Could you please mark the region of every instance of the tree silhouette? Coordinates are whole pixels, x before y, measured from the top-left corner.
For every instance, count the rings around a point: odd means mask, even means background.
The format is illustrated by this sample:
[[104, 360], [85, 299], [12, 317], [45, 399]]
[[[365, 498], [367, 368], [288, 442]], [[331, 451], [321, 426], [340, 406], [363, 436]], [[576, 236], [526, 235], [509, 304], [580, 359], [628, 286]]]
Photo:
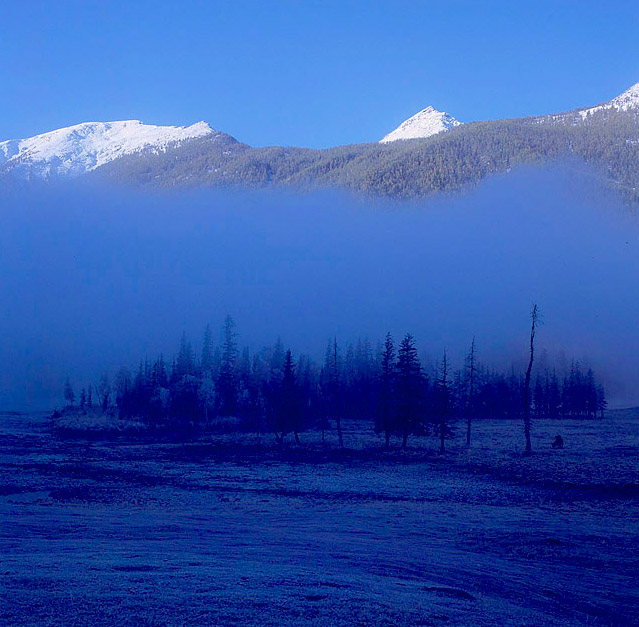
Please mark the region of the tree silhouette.
[[342, 387], [340, 361], [336, 337], [329, 341], [326, 353], [324, 365], [322, 373], [322, 389], [325, 408], [328, 417], [335, 420], [338, 437], [339, 447], [344, 448], [342, 428]]
[[379, 376], [379, 387], [377, 408], [378, 414], [376, 429], [377, 433], [384, 432], [386, 449], [390, 448], [390, 438], [391, 432], [395, 430], [396, 426], [395, 421], [395, 377], [396, 371], [394, 343], [391, 334], [387, 333], [381, 360], [381, 370]]
[[237, 334], [235, 330], [235, 324], [231, 316], [227, 315], [223, 328], [223, 340], [220, 369], [218, 380], [218, 397], [220, 405], [219, 410], [221, 415], [231, 416], [235, 414], [237, 407], [237, 363], [238, 357]]
[[525, 456], [531, 456], [531, 401], [530, 386], [531, 374], [534, 360], [536, 327], [538, 323], [539, 311], [537, 304], [533, 304], [531, 311], [530, 353], [529, 354], [529, 360], [525, 376], [523, 393], [524, 411], [524, 418]]
[[64, 397], [65, 401], [68, 406], [73, 406], [75, 402], [75, 394], [69, 378], [67, 377], [64, 387]]
[[207, 324], [204, 332], [201, 355], [200, 362], [202, 370], [205, 373], [211, 370], [213, 364], [212, 341], [212, 335], [210, 325]]
[[[426, 414], [439, 438], [439, 450], [445, 450], [445, 439], [452, 434], [452, 419], [466, 411], [466, 443], [472, 426], [475, 430], [480, 419], [523, 417], [527, 442], [530, 438], [531, 410], [537, 418], [588, 417], [602, 416], [606, 406], [605, 391], [591, 368], [584, 369], [575, 361], [564, 376], [549, 368], [535, 377], [534, 399], [531, 399], [532, 372], [535, 356], [535, 334], [540, 319], [536, 306], [531, 320], [530, 357], [526, 373], [494, 371], [477, 363], [474, 340], [461, 370], [452, 370], [446, 352], [430, 387], [417, 354], [414, 338], [408, 333], [396, 350], [390, 333], [373, 360], [368, 342], [359, 340], [346, 346], [345, 357], [341, 359], [335, 337], [329, 341], [322, 369], [310, 357], [301, 355], [296, 366], [291, 353], [279, 339], [272, 345], [252, 354], [246, 347], [239, 360], [235, 329], [231, 318], [225, 321], [222, 347], [211, 347], [212, 366], [209, 370], [199, 367], [184, 334], [169, 372], [161, 355], [156, 361], [142, 360], [134, 378], [125, 367], [116, 372], [112, 388], [106, 376], [95, 386], [84, 387], [83, 409], [91, 405], [94, 391], [102, 411], [108, 411], [112, 394], [121, 418], [132, 417], [146, 424], [153, 432], [183, 436], [204, 429], [227, 428], [234, 423], [238, 429], [260, 433], [267, 424], [280, 442], [290, 432], [300, 441], [300, 435], [310, 424], [321, 429], [324, 444], [324, 430], [335, 422], [340, 448], [344, 446], [342, 431], [344, 421], [373, 418], [376, 433], [383, 435], [387, 449], [393, 434], [399, 434], [405, 448], [410, 434], [424, 434]], [[68, 379], [64, 389], [67, 409], [74, 412], [76, 399]], [[216, 420], [230, 416], [234, 421]]]
[[451, 391], [449, 385], [449, 363], [446, 350], [443, 355], [439, 370], [438, 377], [435, 384], [437, 417], [436, 426], [436, 432], [439, 436], [440, 440], [440, 452], [445, 453], [445, 438], [452, 434], [451, 428], [448, 422], [449, 420], [451, 400]]
[[397, 420], [402, 433], [402, 448], [406, 448], [409, 434], [417, 432], [422, 427], [423, 391], [424, 379], [413, 336], [407, 333], [402, 341], [398, 351], [397, 368]]

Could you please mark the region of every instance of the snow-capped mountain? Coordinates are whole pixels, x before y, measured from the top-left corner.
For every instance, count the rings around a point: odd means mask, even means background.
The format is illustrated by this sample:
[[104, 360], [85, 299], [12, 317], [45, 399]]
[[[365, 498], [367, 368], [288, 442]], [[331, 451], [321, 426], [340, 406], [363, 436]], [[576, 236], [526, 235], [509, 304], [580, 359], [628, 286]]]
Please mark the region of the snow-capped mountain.
[[[22, 140], [0, 142], [0, 186], [21, 186], [25, 180], [85, 175], [88, 180], [156, 187], [197, 186], [335, 186], [392, 196], [417, 197], [440, 190], [458, 189], [493, 173], [506, 172], [520, 163], [545, 163], [565, 157], [579, 159], [605, 173], [621, 189], [639, 199], [639, 82], [606, 103], [555, 114], [487, 121], [480, 124], [462, 124], [448, 114], [428, 107], [406, 121], [378, 142], [316, 150], [305, 148], [252, 147], [201, 122], [188, 127], [146, 125], [136, 121], [85, 123]], [[440, 138], [434, 142], [396, 142], [401, 139], [427, 138], [434, 135]], [[460, 126], [454, 133], [446, 132]]]
[[109, 122], [87, 122], [41, 134], [34, 137], [0, 142], [0, 169], [20, 172], [27, 176], [35, 176], [45, 178], [58, 175], [80, 175], [95, 169], [122, 156], [147, 149], [163, 151], [170, 145], [175, 145], [187, 140], [202, 137], [216, 132], [204, 121], [186, 127], [180, 126], [162, 126], [148, 125], [136, 120]]
[[617, 97], [608, 102], [593, 107], [580, 110], [579, 113], [584, 119], [590, 115], [599, 111], [610, 110], [624, 111], [639, 110], [639, 83], [636, 83]]
[[379, 143], [386, 143], [400, 140], [422, 138], [426, 138], [439, 133], [447, 131], [461, 124], [459, 121], [447, 113], [439, 111], [429, 106], [405, 121], [396, 129], [381, 139]]

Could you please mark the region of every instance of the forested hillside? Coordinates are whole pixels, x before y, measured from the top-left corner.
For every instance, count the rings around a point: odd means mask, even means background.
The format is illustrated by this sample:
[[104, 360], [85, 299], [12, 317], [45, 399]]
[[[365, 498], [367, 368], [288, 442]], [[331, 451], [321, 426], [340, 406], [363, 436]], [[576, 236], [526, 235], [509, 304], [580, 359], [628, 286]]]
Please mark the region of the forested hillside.
[[639, 118], [635, 109], [627, 111], [601, 110], [582, 117], [578, 112], [548, 116], [464, 124], [445, 133], [424, 139], [336, 147], [324, 150], [278, 147], [253, 148], [237, 141], [230, 136], [195, 139], [161, 152], [149, 152], [126, 156], [99, 168], [91, 176], [127, 184], [163, 187], [188, 186], [290, 186], [300, 189], [332, 187], [386, 197], [417, 198], [434, 192], [457, 190], [477, 183], [491, 174], [503, 172], [522, 164], [538, 164], [570, 158], [585, 162], [603, 175], [628, 198], [636, 200], [639, 183]]

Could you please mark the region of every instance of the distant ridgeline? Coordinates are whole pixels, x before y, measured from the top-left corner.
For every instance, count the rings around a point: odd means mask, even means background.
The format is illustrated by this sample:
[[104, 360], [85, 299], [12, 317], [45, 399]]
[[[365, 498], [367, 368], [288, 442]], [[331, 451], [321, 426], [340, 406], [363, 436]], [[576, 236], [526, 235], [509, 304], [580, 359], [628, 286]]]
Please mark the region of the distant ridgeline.
[[522, 164], [541, 164], [569, 158], [585, 162], [603, 175], [628, 198], [637, 201], [639, 185], [639, 83], [612, 100], [594, 107], [563, 113], [523, 118], [462, 124], [448, 114], [428, 106], [378, 142], [343, 146], [320, 150], [296, 147], [252, 147], [201, 122], [188, 127], [153, 126], [134, 121], [84, 123], [31, 138], [0, 142], [0, 179], [19, 178], [24, 180], [87, 176], [109, 183], [166, 188], [183, 186], [248, 187], [339, 188], [372, 195], [402, 198], [418, 198], [434, 192], [457, 190], [473, 185], [492, 174], [502, 173]]
[[[420, 361], [413, 337], [407, 334], [396, 348], [390, 335], [374, 349], [366, 339], [349, 344], [342, 350], [334, 339], [329, 342], [323, 364], [318, 364], [306, 355], [294, 356], [280, 341], [253, 354], [246, 347], [240, 352], [233, 320], [227, 316], [223, 329], [223, 344], [214, 347], [210, 327], [206, 329], [198, 356], [184, 336], [177, 354], [168, 364], [161, 356], [154, 362], [142, 362], [135, 374], [121, 368], [111, 384], [105, 376], [97, 386], [88, 386], [77, 397], [70, 382], [65, 387], [66, 414], [116, 413], [122, 419], [134, 419], [150, 431], [180, 435], [223, 427], [272, 434], [281, 442], [291, 433], [298, 442], [300, 433], [308, 429], [337, 429], [341, 444], [342, 420], [371, 420], [377, 433], [385, 433], [388, 446], [391, 435], [401, 435], [404, 446], [409, 435], [437, 434], [442, 440], [453, 436], [455, 420], [463, 419], [470, 442], [470, 420], [486, 418], [519, 418], [524, 414], [524, 374], [505, 374], [486, 367], [477, 361], [473, 343], [463, 368], [453, 372], [445, 352], [435, 367], [426, 369]], [[604, 390], [591, 369], [585, 371], [575, 362], [569, 371], [560, 375], [555, 370], [543, 369], [533, 380], [531, 399], [533, 418], [602, 418], [606, 403]]]
[[605, 177], [628, 199], [637, 200], [639, 185], [639, 112], [635, 110], [624, 112], [601, 110], [576, 123], [572, 117], [551, 116], [464, 124], [428, 138], [337, 147], [324, 150], [274, 147], [253, 148], [226, 136], [223, 141], [206, 137], [186, 142], [167, 153], [144, 153], [125, 156], [95, 171], [95, 177], [122, 183], [158, 187], [193, 186], [282, 186], [300, 189], [337, 188], [373, 195], [408, 199], [422, 197], [434, 192], [459, 190], [479, 182], [491, 174], [502, 173], [520, 165], [545, 163], [567, 159], [577, 159], [591, 166]]

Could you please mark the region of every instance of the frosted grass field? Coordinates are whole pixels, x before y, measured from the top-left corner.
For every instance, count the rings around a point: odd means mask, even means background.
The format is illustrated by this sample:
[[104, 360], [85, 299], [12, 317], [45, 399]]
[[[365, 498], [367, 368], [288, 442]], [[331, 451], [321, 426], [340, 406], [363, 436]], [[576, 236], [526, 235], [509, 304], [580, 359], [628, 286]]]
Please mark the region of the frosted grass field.
[[[610, 625], [637, 624], [639, 608], [639, 422], [632, 413], [614, 412], [604, 421], [541, 421], [534, 424], [534, 457], [523, 460], [521, 423], [512, 421], [478, 421], [472, 451], [463, 448], [462, 425], [446, 456], [438, 456], [434, 439], [413, 439], [408, 453], [380, 451], [382, 443], [366, 424], [347, 423], [344, 454], [335, 450], [335, 435], [329, 432], [325, 449], [316, 433], [302, 434], [303, 446], [280, 449], [267, 437], [224, 435], [189, 444], [64, 440], [49, 435], [42, 416], [0, 415], [0, 624], [7, 625], [294, 625]], [[549, 447], [556, 432], [567, 442], [564, 451]]]

